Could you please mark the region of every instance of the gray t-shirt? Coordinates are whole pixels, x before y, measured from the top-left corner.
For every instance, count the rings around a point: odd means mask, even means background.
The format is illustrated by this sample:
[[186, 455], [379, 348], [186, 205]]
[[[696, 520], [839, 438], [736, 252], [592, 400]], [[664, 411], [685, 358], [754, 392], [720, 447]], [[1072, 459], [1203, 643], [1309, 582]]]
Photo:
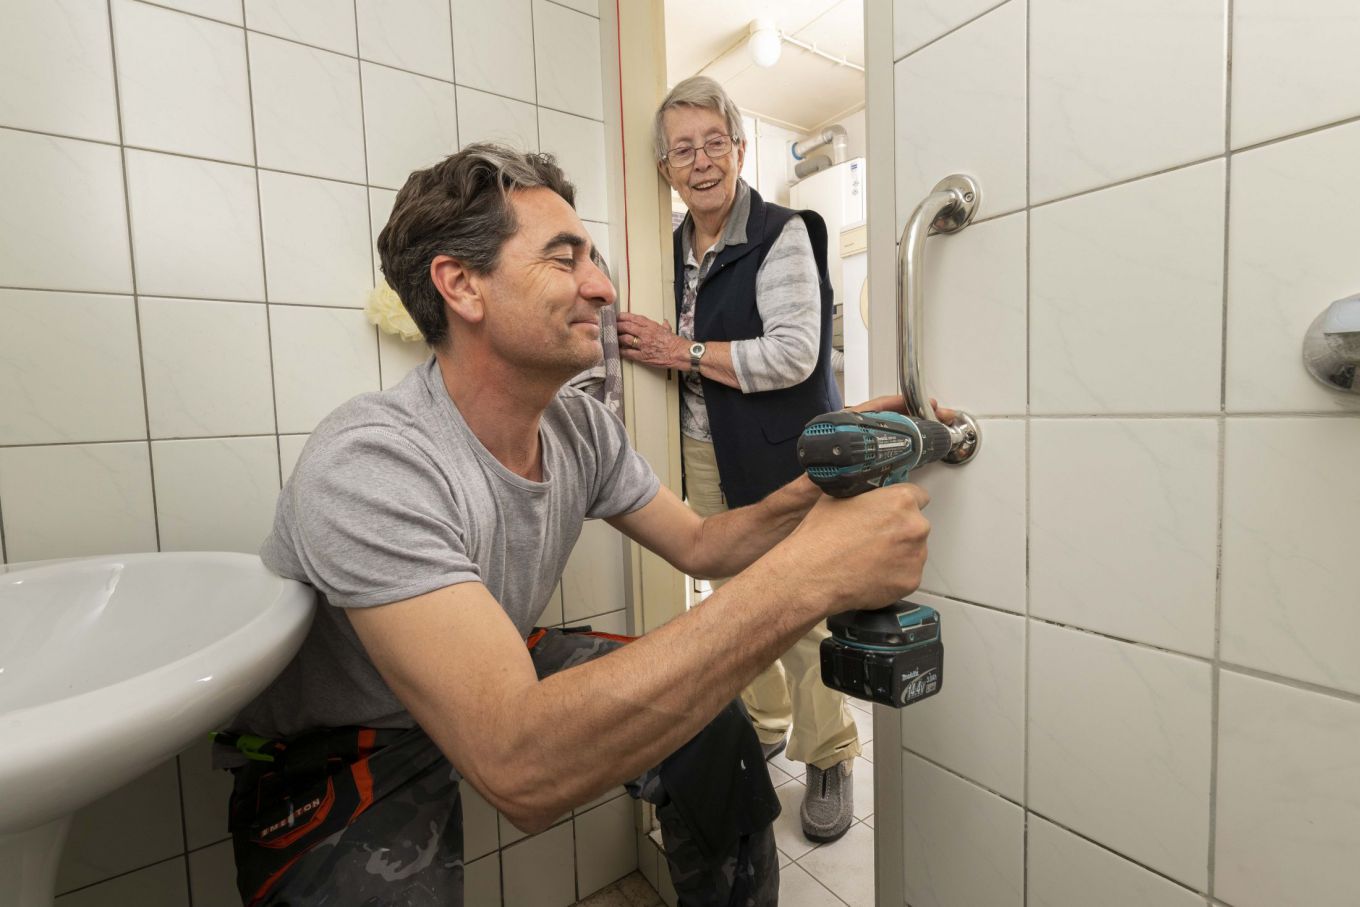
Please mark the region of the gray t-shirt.
[[359, 396], [336, 409], [315, 429], [278, 501], [273, 530], [260, 552], [265, 564], [280, 575], [311, 584], [320, 593], [316, 617], [300, 652], [275, 682], [237, 717], [234, 728], [268, 736], [285, 736], [324, 726], [410, 727], [414, 722], [373, 666], [342, 609], [388, 604], [459, 583], [480, 581], [500, 603], [522, 635], [526, 637], [548, 603], [586, 518], [606, 518], [635, 511], [653, 499], [660, 482], [645, 460], [630, 447], [623, 425], [601, 404], [578, 390], [563, 388], [542, 416], [540, 431], [544, 481], [535, 482], [516, 475], [499, 463], [472, 433], [447, 393], [433, 357], [390, 390]]

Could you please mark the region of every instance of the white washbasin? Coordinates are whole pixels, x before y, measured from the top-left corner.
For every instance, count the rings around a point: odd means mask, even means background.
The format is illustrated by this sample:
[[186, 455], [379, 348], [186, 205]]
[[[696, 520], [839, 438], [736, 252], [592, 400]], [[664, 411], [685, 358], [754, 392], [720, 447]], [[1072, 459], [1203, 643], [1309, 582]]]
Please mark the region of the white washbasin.
[[310, 587], [272, 575], [255, 556], [227, 553], [163, 553], [98, 557], [0, 569], [0, 907], [50, 904], [60, 848], [71, 813], [148, 771], [231, 718], [284, 668], [301, 644], [311, 619], [315, 596]]

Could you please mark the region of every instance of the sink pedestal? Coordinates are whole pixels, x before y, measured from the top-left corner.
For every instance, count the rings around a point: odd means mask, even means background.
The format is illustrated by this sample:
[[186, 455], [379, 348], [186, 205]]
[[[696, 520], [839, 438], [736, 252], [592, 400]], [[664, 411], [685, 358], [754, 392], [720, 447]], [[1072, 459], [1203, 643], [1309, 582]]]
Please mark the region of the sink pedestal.
[[70, 815], [27, 831], [0, 835], [0, 879], [5, 881], [0, 887], [0, 907], [51, 907], [54, 898], [58, 865], [71, 820]]

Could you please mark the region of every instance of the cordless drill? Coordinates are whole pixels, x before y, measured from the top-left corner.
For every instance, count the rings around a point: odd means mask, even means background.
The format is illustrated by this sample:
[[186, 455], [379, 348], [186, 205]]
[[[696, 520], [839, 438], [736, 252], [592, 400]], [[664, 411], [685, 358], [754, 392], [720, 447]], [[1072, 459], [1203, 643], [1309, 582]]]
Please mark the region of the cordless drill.
[[[901, 708], [937, 693], [942, 685], [943, 649], [939, 613], [924, 605], [902, 600], [881, 609], [844, 612], [827, 619], [831, 635], [819, 647], [823, 684], [856, 698]], [[911, 470], [946, 457], [951, 448], [950, 430], [939, 422], [915, 419], [898, 413], [837, 411], [816, 417], [807, 424], [798, 442], [798, 459], [813, 482], [833, 497], [850, 497], [872, 489], [907, 481]]]

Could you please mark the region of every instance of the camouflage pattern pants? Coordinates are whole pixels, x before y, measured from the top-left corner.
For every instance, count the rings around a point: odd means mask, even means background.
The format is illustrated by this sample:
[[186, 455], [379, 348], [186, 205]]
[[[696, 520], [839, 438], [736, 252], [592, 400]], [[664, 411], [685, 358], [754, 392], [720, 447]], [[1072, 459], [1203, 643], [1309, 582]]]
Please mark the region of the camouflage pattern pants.
[[[236, 772], [230, 819], [241, 898], [249, 907], [427, 907], [463, 906], [463, 827], [458, 774], [420, 728], [398, 731], [345, 728], [290, 741], [277, 763], [253, 762]], [[740, 752], [711, 751], [715, 734], [701, 733], [661, 764], [627, 785], [629, 793], [656, 805], [672, 879], [681, 907], [774, 907], [778, 902], [778, 863], [771, 824], [734, 839], [725, 854], [712, 854], [712, 837], [679, 810], [663, 779], [677, 777], [664, 769], [669, 761], [711, 766], [717, 778]], [[600, 656], [624, 643], [625, 637], [551, 630], [536, 632], [529, 641], [539, 678]], [[718, 739], [754, 733], [739, 702], [734, 700], [709, 726], [725, 731]]]

